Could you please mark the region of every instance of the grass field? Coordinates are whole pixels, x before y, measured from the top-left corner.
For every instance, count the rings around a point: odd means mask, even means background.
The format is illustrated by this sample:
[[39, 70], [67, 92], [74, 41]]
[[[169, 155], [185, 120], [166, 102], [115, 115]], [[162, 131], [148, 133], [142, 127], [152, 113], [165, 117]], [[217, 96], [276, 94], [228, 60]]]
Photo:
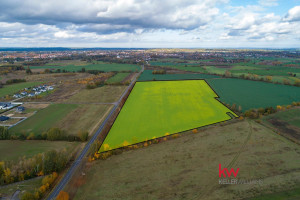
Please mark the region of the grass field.
[[97, 103], [112, 103], [118, 100], [126, 88], [126, 86], [105, 86], [101, 87], [93, 89], [84, 89], [80, 91], [74, 95], [69, 98], [70, 99], [65, 100], [65, 102], [74, 102]]
[[205, 73], [205, 69], [202, 67], [197, 63], [180, 63], [166, 62], [162, 62], [152, 61], [149, 63], [153, 66], [169, 67], [172, 68], [184, 71], [201, 72]]
[[62, 120], [67, 114], [78, 107], [78, 105], [74, 104], [51, 104], [51, 105], [43, 109], [39, 110], [36, 114], [14, 127], [9, 130], [12, 133], [19, 134], [24, 133], [28, 133], [41, 134], [45, 131], [55, 126], [55, 124]]
[[289, 124], [297, 127], [300, 128], [300, 109], [299, 107], [297, 108], [288, 110], [275, 113], [275, 114], [265, 117], [267, 119], [275, 118], [286, 122]]
[[[255, 122], [247, 120], [224, 126], [215, 126], [195, 134], [189, 132], [176, 139], [171, 140], [139, 149], [123, 152], [122, 154], [113, 156], [106, 160], [95, 161], [92, 166], [83, 171], [86, 175], [82, 177], [82, 186], [78, 189], [74, 199], [78, 200], [93, 199], [113, 199], [117, 200], [142, 199], [205, 199], [209, 200], [234, 199], [246, 199], [267, 194], [280, 192], [299, 187], [300, 182], [299, 178], [300, 174], [299, 168], [300, 162], [299, 158], [300, 154], [300, 146], [290, 141]], [[237, 179], [262, 179], [263, 184], [219, 185], [218, 168], [219, 163], [228, 168], [240, 168]]]
[[46, 152], [50, 150], [58, 150], [66, 148], [68, 150], [74, 150], [74, 149], [79, 143], [75, 142], [53, 141], [33, 141], [35, 140], [30, 141], [8, 140], [0, 140], [0, 161], [16, 161], [21, 157], [25, 156], [25, 157], [29, 158], [40, 153]]
[[88, 131], [91, 133], [94, 131], [99, 122], [103, 120], [103, 117], [111, 106], [112, 105], [100, 105], [78, 104], [52, 104], [44, 109], [40, 110], [34, 115], [16, 126], [10, 129], [10, 132], [16, 134], [25, 133], [29, 133], [40, 134], [52, 127], [56, 127], [60, 128], [65, 131], [69, 134], [75, 135], [81, 130]]
[[7, 95], [13, 95], [13, 94], [18, 92], [19, 91], [24, 89], [25, 88], [34, 86], [42, 84], [42, 82], [26, 82], [22, 83], [18, 83], [10, 85], [6, 85], [2, 88], [0, 90], [0, 97], [3, 97]]
[[99, 126], [99, 123], [103, 121], [105, 116], [106, 116], [107, 112], [113, 106], [111, 105], [95, 105], [81, 104], [83, 105], [78, 105], [76, 109], [72, 110], [61, 120], [54, 125], [55, 126], [67, 131], [67, 133], [76, 135], [80, 129], [81, 130], [88, 131], [92, 135]]
[[[137, 82], [113, 125], [104, 142], [112, 149], [140, 142], [157, 137], [163, 136], [167, 133], [172, 134], [199, 127], [231, 119], [227, 112], [233, 113], [230, 110], [215, 99], [217, 96], [204, 80], [187, 80], [183, 81], [165, 81], [143, 82]], [[99, 152], [104, 151], [103, 144]]]
[[72, 71], [76, 72], [82, 70], [80, 69], [85, 68], [86, 72], [88, 70], [97, 70], [106, 72], [115, 71], [133, 71], [140, 70], [140, 66], [132, 64], [124, 64], [110, 63], [106, 63], [98, 61], [94, 64], [80, 65], [74, 65], [74, 64], [59, 66], [55, 65], [49, 66], [51, 65], [39, 66], [30, 66], [31, 69], [55, 69], [53, 70], [59, 69], [68, 71]]
[[297, 187], [297, 188], [290, 190], [277, 193], [263, 195], [258, 197], [253, 198], [250, 200], [299, 200], [300, 198], [300, 187]]
[[206, 74], [152, 74], [152, 71], [154, 70], [145, 70], [140, 76], [138, 79], [138, 81], [145, 81], [162, 80], [185, 80], [206, 79], [215, 78], [219, 78], [219, 76], [210, 75]]
[[263, 82], [253, 81], [238, 79], [208, 79], [207, 81], [220, 97], [220, 100], [225, 103], [232, 105], [233, 104], [240, 105], [243, 111], [248, 110], [253, 108], [268, 107], [272, 106], [275, 107], [278, 105], [286, 105], [290, 104], [295, 101], [300, 101], [300, 88], [298, 87], [267, 83]]
[[118, 83], [124, 80], [130, 73], [117, 73], [117, 74], [107, 80], [106, 83], [110, 84], [114, 83]]
[[300, 108], [296, 107], [288, 110], [278, 112], [274, 114], [266, 116], [262, 118], [262, 122], [268, 126], [273, 128], [274, 129], [282, 135], [290, 139], [299, 143], [300, 145]]

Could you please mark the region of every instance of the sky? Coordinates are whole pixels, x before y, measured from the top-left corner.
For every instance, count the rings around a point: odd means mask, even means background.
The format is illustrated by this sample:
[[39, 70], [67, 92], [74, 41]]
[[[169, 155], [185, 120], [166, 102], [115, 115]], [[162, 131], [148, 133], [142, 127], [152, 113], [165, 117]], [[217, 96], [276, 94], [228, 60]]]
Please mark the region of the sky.
[[0, 47], [90, 47], [145, 48], [300, 48], [300, 0], [166, 0], [44, 0], [0, 0]]

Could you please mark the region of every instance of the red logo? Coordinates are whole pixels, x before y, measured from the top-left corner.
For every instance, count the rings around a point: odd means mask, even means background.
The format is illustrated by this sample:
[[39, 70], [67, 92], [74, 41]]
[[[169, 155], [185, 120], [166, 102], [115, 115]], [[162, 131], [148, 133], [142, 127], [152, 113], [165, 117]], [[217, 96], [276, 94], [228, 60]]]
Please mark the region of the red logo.
[[[224, 168], [222, 171], [221, 164], [219, 164], [219, 176], [220, 178], [222, 174], [225, 178], [226, 176], [226, 174], [227, 172], [228, 177], [230, 177], [232, 173], [234, 176], [235, 177], [236, 177], [239, 171], [239, 168], [237, 168], [236, 173], [232, 167], [230, 171], [230, 173], [227, 168]], [[225, 170], [226, 172], [225, 174]]]

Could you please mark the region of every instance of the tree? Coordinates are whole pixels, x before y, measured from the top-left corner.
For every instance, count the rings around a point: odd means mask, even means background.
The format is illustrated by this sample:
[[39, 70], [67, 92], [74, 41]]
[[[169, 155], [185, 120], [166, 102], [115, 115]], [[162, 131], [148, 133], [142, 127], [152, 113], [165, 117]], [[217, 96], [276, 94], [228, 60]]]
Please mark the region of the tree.
[[61, 191], [60, 192], [57, 197], [56, 200], [69, 200], [69, 194], [67, 192]]
[[86, 131], [82, 131], [82, 130], [78, 132], [78, 136], [82, 142], [84, 142], [88, 140], [88, 135], [90, 134]]
[[226, 76], [224, 77], [231, 77], [231, 72], [228, 70], [226, 70], [224, 75]]
[[266, 80], [267, 82], [271, 82], [272, 80], [272, 76], [266, 76]]
[[9, 139], [9, 133], [7, 128], [2, 126], [0, 128], [0, 140]]
[[25, 192], [23, 196], [22, 194], [21, 200], [35, 200], [36, 199], [34, 194], [33, 194], [29, 192]]
[[32, 72], [30, 68], [29, 69], [29, 65], [26, 70], [27, 75], [28, 74], [32, 74]]

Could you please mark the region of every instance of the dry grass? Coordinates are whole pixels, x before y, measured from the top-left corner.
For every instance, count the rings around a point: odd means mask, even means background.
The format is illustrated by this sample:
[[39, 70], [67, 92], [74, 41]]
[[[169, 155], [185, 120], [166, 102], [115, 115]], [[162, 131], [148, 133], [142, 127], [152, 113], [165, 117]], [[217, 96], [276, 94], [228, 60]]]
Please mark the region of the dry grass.
[[[110, 157], [106, 160], [100, 160], [95, 162], [90, 169], [86, 170], [86, 183], [80, 187], [74, 199], [169, 199], [238, 199], [249, 198], [266, 193], [272, 193], [293, 188], [300, 183], [300, 159], [294, 159], [300, 157], [300, 147], [260, 125], [252, 121], [243, 121], [234, 124], [209, 128], [195, 134], [190, 132], [179, 138], [140, 149], [125, 152], [120, 155]], [[263, 185], [219, 185], [218, 168], [219, 162], [224, 167], [240, 168], [237, 179], [263, 179]]]

